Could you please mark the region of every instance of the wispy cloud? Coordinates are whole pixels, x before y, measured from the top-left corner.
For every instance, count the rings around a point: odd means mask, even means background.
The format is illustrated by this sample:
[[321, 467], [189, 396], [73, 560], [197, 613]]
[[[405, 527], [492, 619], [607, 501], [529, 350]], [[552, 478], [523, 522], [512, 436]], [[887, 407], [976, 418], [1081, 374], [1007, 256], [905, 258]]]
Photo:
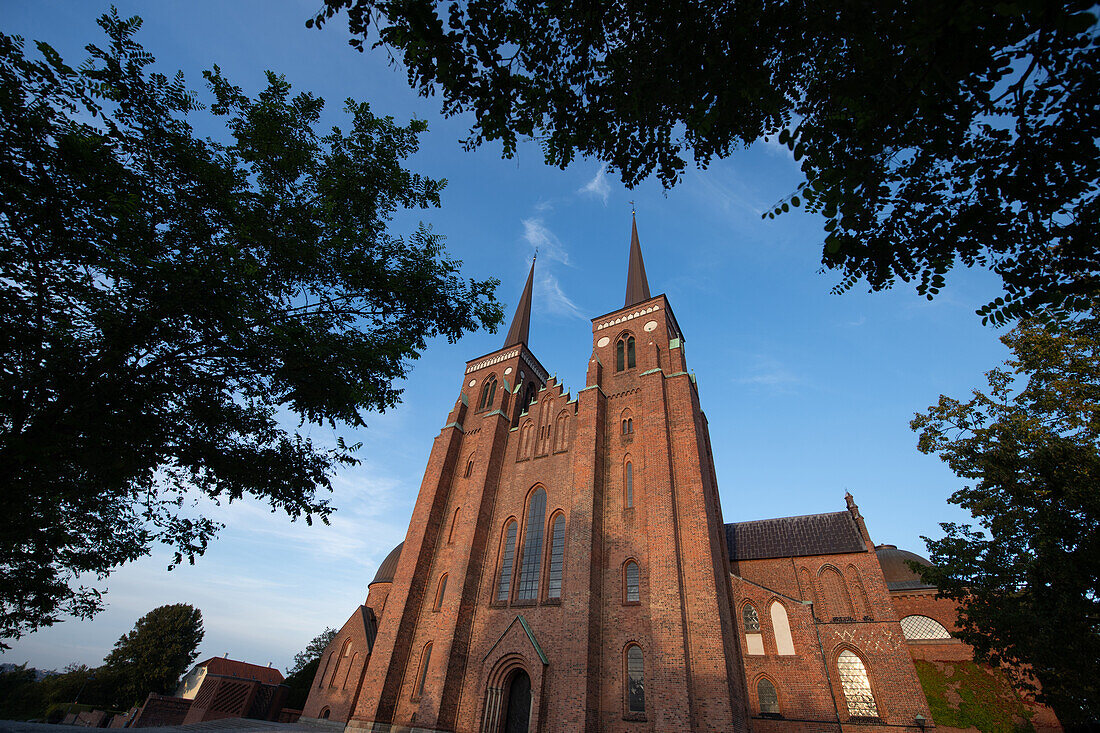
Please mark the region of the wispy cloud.
[[755, 355], [746, 367], [741, 375], [734, 378], [735, 383], [750, 385], [778, 391], [787, 391], [805, 381], [801, 376], [779, 361], [771, 357], [763, 355]]
[[715, 208], [728, 212], [750, 213], [758, 218], [769, 207], [757, 197], [752, 188], [747, 185], [735, 176], [728, 176], [720, 181], [718, 175], [713, 170], [702, 174], [695, 173], [692, 177], [703, 196], [710, 200]]
[[549, 313], [573, 317], [584, 320], [584, 315], [578, 307], [563, 291], [556, 277], [550, 272], [542, 270], [536, 280], [536, 296], [540, 302], [540, 308]]
[[571, 265], [568, 253], [556, 235], [546, 227], [541, 218], [534, 217], [523, 220], [524, 232], [523, 237], [532, 248], [537, 249], [541, 256], [568, 266]]
[[607, 205], [611, 189], [606, 176], [607, 169], [607, 165], [603, 164], [597, 171], [593, 178], [578, 190], [578, 193], [601, 199], [604, 205]]

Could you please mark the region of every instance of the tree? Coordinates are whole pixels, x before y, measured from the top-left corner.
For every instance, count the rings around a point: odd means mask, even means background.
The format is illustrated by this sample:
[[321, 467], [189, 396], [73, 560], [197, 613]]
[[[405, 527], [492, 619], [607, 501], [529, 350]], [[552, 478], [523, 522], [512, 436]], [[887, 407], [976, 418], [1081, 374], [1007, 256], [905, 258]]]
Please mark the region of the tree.
[[801, 205], [825, 217], [822, 265], [840, 273], [839, 292], [865, 281], [873, 291], [891, 287], [900, 278], [931, 299], [955, 264], [989, 267], [1002, 278], [1006, 294], [978, 312], [998, 324], [1052, 303], [1068, 310], [1085, 306], [1098, 289], [1100, 258], [1094, 239], [1100, 220], [1097, 190], [1100, 179], [1100, 44], [1094, 3], [1077, 0], [1014, 0], [993, 4], [976, 0], [907, 0], [885, 4], [868, 0], [642, 3], [624, 0], [581, 4], [526, 0], [440, 4], [419, 0], [325, 0], [326, 7], [306, 24], [319, 26], [346, 8], [352, 44], [361, 50], [368, 39], [392, 49], [407, 67], [410, 84], [426, 96], [441, 91], [444, 114], [472, 113], [473, 123], [466, 147], [500, 139], [505, 157], [514, 154], [518, 137], [537, 137], [549, 164], [565, 167], [579, 155], [604, 160], [631, 187], [655, 172], [666, 187], [680, 180], [689, 154], [700, 167], [758, 140], [778, 139], [800, 162], [804, 180], [768, 217]]
[[959, 602], [959, 637], [974, 647], [976, 660], [1008, 667], [1020, 689], [1031, 690], [1040, 682], [1039, 699], [1050, 704], [1064, 724], [1100, 720], [1100, 307], [1072, 319], [1026, 320], [1001, 339], [1014, 353], [1005, 366], [988, 372], [988, 392], [975, 391], [967, 402], [941, 396], [938, 403], [912, 421], [923, 453], [938, 453], [957, 475], [972, 482], [952, 495], [950, 501], [970, 511], [982, 528], [943, 523], [944, 538], [926, 541], [934, 567], [920, 570], [925, 580], [937, 585], [942, 595]]
[[295, 519], [328, 521], [332, 472], [355, 461], [353, 445], [317, 446], [299, 430], [305, 424], [363, 427], [365, 413], [397, 405], [402, 391], [395, 385], [433, 336], [454, 340], [477, 327], [495, 328], [504, 314], [493, 294], [497, 280], [464, 280], [437, 235], [424, 225], [403, 237], [388, 231], [395, 210], [437, 206], [445, 182], [408, 171], [401, 163], [416, 150], [426, 123], [373, 116], [367, 103], [346, 102], [348, 129], [317, 133], [324, 100], [292, 90], [284, 78], [268, 72], [266, 88], [253, 100], [214, 69], [205, 75], [210, 88], [209, 121], [225, 124], [224, 140], [199, 139], [188, 120], [205, 108], [182, 77], [151, 72], [154, 59], [134, 38], [140, 18], [121, 19], [114, 10], [99, 20], [110, 42], [77, 68], [69, 67], [51, 46], [38, 42], [39, 60], [26, 57], [21, 37], [0, 36], [0, 639], [16, 637], [69, 613], [86, 618], [103, 606], [94, 582], [162, 542], [175, 550], [175, 563], [201, 555], [220, 526], [191, 505], [254, 497]]
[[295, 655], [292, 665], [287, 673], [288, 677], [293, 676], [299, 672], [310, 662], [321, 657], [324, 651], [338, 632], [335, 628], [327, 627], [309, 642], [304, 650]]
[[119, 638], [111, 652], [105, 657], [102, 672], [113, 678], [115, 700], [125, 706], [143, 702], [149, 693], [173, 694], [180, 679], [198, 655], [198, 646], [204, 635], [201, 611], [188, 604], [172, 604], [153, 609], [138, 620], [131, 631]]

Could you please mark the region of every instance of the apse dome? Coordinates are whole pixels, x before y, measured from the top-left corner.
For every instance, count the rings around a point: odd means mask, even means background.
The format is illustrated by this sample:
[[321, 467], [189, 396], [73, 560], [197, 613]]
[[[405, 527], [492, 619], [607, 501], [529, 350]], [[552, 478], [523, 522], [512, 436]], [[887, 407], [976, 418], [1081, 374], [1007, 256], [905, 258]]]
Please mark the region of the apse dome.
[[920, 576], [908, 566], [907, 561], [911, 561], [924, 566], [932, 565], [927, 559], [914, 553], [899, 549], [894, 545], [885, 544], [876, 546], [876, 552], [889, 591], [915, 590], [922, 589], [931, 589], [935, 587], [922, 580]]
[[369, 585], [380, 583], [392, 583], [396, 572], [398, 563], [404, 543], [402, 542], [395, 547], [386, 557], [382, 562], [379, 567], [374, 578]]

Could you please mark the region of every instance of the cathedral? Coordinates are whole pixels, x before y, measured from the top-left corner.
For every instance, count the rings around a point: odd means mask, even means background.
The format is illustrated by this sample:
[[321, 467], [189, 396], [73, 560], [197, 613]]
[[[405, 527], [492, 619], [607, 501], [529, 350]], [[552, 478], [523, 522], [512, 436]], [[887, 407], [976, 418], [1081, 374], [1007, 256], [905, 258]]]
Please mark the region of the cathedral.
[[379, 733], [453, 731], [466, 733], [700, 731], [798, 732], [923, 730], [935, 726], [915, 665], [918, 660], [968, 660], [971, 649], [951, 636], [956, 608], [921, 581], [906, 561], [922, 559], [888, 545], [876, 546], [852, 496], [833, 513], [726, 523], [720, 505], [707, 421], [685, 353], [686, 338], [665, 295], [651, 296], [635, 222], [631, 235], [624, 306], [592, 320], [592, 351], [585, 385], [575, 396], [565, 392], [528, 346], [534, 262], [502, 348], [466, 363], [453, 407], [434, 441], [405, 540], [381, 563], [368, 594], [324, 652], [302, 717]]

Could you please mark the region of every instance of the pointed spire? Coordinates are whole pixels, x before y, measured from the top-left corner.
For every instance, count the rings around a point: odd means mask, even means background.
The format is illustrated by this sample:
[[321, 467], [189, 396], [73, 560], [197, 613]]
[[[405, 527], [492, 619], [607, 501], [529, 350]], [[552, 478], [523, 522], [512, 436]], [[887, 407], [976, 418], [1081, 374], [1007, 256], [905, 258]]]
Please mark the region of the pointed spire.
[[533, 259], [528, 277], [514, 316], [511, 323], [503, 348], [527, 342], [529, 334], [534, 266], [537, 258], [537, 253]]
[[629, 257], [627, 285], [625, 303], [624, 307], [629, 307], [651, 298], [637, 231], [636, 220], [632, 212], [632, 233]]

